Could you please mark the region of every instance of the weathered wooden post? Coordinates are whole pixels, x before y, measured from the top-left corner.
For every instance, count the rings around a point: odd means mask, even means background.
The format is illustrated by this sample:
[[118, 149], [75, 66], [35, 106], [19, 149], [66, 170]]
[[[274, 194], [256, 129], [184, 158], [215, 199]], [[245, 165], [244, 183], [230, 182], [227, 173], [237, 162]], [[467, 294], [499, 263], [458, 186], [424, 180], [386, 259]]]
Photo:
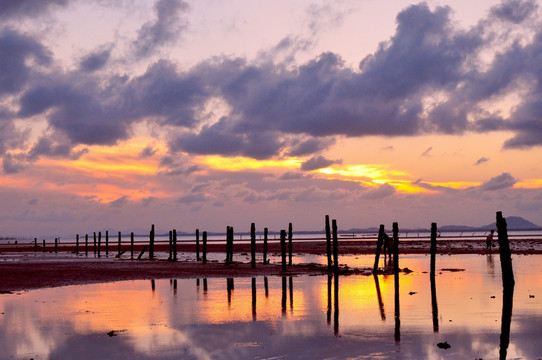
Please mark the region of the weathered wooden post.
[[75, 253], [78, 254], [79, 254], [79, 234], [76, 234], [76, 248]]
[[256, 267], [256, 244], [255, 227], [255, 223], [251, 223], [251, 267], [254, 268]]
[[150, 233], [149, 244], [149, 259], [152, 260], [154, 259], [154, 250], [155, 232], [155, 228], [154, 224], [152, 224]]
[[116, 256], [120, 257], [121, 255], [121, 233], [119, 230], [118, 235], [118, 255]]
[[282, 266], [282, 270], [283, 272], [286, 271], [286, 232], [285, 230], [281, 230], [280, 235], [281, 250]]
[[85, 256], [88, 256], [88, 234], [85, 234]]
[[105, 242], [106, 256], [108, 256], [109, 252], [109, 237], [108, 230], [106, 230], [105, 237]]
[[292, 223], [289, 223], [288, 230], [288, 263], [291, 267], [292, 263]]
[[54, 250], [56, 254], [58, 251], [58, 240], [59, 239], [55, 238], [54, 243]]
[[383, 243], [384, 237], [384, 226], [382, 223], [379, 228], [376, 251], [375, 260], [373, 268], [373, 273], [375, 273], [378, 271], [379, 259]]
[[268, 242], [268, 227], [264, 228], [264, 235], [263, 254], [263, 264], [267, 264], [267, 256], [268, 246], [267, 242]]
[[173, 231], [173, 261], [177, 261], [177, 233], [175, 228]]
[[196, 239], [196, 260], [199, 261], [200, 261], [200, 257], [199, 242], [199, 229], [196, 229], [195, 233]]
[[98, 244], [97, 251], [98, 257], [101, 257], [101, 232], [102, 231], [98, 232]]
[[46, 242], [44, 238], [43, 240], [43, 251], [45, 254], [46, 250]]
[[435, 275], [435, 269], [436, 265], [435, 263], [437, 244], [437, 224], [432, 222], [431, 227], [431, 239], [430, 254], [431, 258], [430, 259], [431, 263], [430, 264], [430, 275], [434, 277]]
[[328, 270], [331, 270], [332, 266], [331, 244], [331, 233], [330, 226], [329, 215], [325, 215], [325, 222], [326, 240], [327, 258], [328, 266]]
[[501, 265], [502, 276], [503, 286], [504, 289], [510, 289], [514, 287], [515, 283], [512, 264], [511, 254], [508, 237], [507, 230], [507, 224], [506, 219], [502, 216], [502, 212], [500, 211], [496, 213], [499, 249]]
[[149, 246], [145, 245], [140, 252], [137, 259], [140, 260], [147, 249], [147, 247]]
[[333, 219], [332, 222], [333, 245], [333, 264], [334, 272], [337, 273], [339, 269], [338, 258], [338, 243], [337, 226], [336, 219]]
[[96, 249], [97, 251], [96, 247], [97, 243], [96, 232], [94, 232], [93, 235], [94, 239], [93, 250], [94, 254], [96, 254]]
[[436, 256], [437, 240], [437, 224], [432, 222], [431, 229], [431, 249], [430, 251], [431, 255], [430, 274], [431, 294], [432, 304], [433, 326], [433, 332], [439, 332], [438, 309], [436, 290], [435, 271], [436, 266], [436, 262], [435, 258]]
[[130, 244], [131, 258], [133, 261], [134, 253], [134, 234], [135, 233], [131, 232], [130, 237]]
[[34, 251], [37, 252], [38, 247], [37, 242], [37, 238], [35, 238], [34, 241]]
[[230, 228], [228, 225], [226, 228], [226, 253], [225, 264], [228, 265], [230, 264]]
[[169, 239], [168, 248], [169, 252], [168, 261], [172, 261], [173, 259], [173, 232], [171, 229], [169, 232]]
[[399, 248], [398, 227], [398, 223], [394, 221], [393, 226], [393, 257], [394, 273], [398, 273], [399, 269]]
[[202, 237], [203, 243], [203, 247], [202, 260], [203, 264], [206, 264], [207, 260], [207, 232], [205, 231], [203, 231]]

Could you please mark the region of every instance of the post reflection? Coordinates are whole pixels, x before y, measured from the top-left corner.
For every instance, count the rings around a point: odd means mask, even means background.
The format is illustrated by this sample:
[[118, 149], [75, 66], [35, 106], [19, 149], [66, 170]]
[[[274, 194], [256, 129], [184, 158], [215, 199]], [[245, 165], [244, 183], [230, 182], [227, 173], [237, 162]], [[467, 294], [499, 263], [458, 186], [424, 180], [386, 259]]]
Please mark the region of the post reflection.
[[268, 277], [264, 277], [264, 283], [265, 297], [268, 298], [269, 296]]
[[334, 276], [334, 333], [337, 337], [338, 336], [339, 330], [339, 277], [338, 273], [335, 273]]
[[375, 274], [373, 274], [374, 279], [375, 283], [376, 290], [379, 307], [381, 319], [384, 321], [386, 318], [384, 304], [381, 293], [379, 281], [378, 276]]
[[256, 295], [256, 278], [253, 277], [252, 280], [252, 315], [253, 321], [256, 321], [256, 302], [257, 304]]
[[436, 291], [436, 286], [435, 275], [433, 272], [430, 276], [431, 290], [432, 311], [433, 325], [433, 330], [435, 333], [439, 332], [438, 310], [437, 298]]
[[290, 310], [293, 311], [293, 278], [291, 275], [289, 278], [289, 288], [290, 306]]
[[287, 281], [285, 276], [283, 276], [282, 279], [282, 294], [281, 307], [283, 316], [287, 315], [286, 314], [286, 310], [287, 294]]
[[227, 293], [228, 307], [232, 306], [231, 305], [232, 293], [234, 289], [234, 279], [232, 278], [227, 278]]
[[499, 356], [501, 360], [506, 359], [510, 338], [510, 330], [512, 314], [513, 302], [514, 289], [514, 285], [503, 288], [503, 302], [502, 309], [501, 330], [499, 352]]
[[394, 337], [396, 342], [399, 342], [401, 337], [400, 330], [400, 311], [399, 290], [399, 275], [398, 271], [394, 271], [394, 284], [395, 294], [394, 299], [395, 297], [395, 309], [394, 313], [395, 317], [395, 333]]

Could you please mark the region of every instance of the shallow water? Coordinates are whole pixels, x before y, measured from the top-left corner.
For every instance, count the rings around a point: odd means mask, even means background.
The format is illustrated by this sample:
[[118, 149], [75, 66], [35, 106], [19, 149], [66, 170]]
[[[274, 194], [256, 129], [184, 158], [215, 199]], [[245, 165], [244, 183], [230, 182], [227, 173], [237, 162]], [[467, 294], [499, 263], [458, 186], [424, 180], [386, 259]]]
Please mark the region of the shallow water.
[[[499, 257], [480, 255], [437, 256], [436, 307], [433, 307], [429, 272], [429, 255], [402, 256], [400, 266], [410, 268], [414, 273], [399, 275], [399, 288], [396, 296], [394, 276], [342, 276], [337, 279], [324, 276], [189, 279], [120, 282], [66, 287], [0, 295], [0, 358], [4, 359], [91, 359], [102, 358], [164, 359], [337, 358], [385, 359], [498, 359], [503, 327], [510, 326], [509, 344], [506, 349], [508, 359], [542, 359], [542, 344], [539, 340], [542, 327], [542, 255], [513, 256], [515, 283], [511, 323], [503, 319], [503, 297]], [[340, 262], [357, 267], [371, 267], [373, 256], [344, 256]], [[436, 344], [446, 342], [450, 345], [450, 349], [441, 349]], [[310, 261], [322, 262], [322, 257], [310, 257]], [[439, 269], [452, 269], [465, 271], [448, 271]]]

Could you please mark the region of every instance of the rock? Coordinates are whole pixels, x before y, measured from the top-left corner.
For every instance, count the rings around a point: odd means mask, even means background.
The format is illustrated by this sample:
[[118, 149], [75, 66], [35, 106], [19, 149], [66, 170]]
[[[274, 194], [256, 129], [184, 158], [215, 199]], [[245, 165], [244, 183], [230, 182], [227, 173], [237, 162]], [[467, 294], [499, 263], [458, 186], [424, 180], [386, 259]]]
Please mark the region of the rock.
[[452, 346], [450, 345], [446, 342], [440, 342], [442, 343], [438, 343], [437, 346], [438, 347], [442, 349], [448, 349]]

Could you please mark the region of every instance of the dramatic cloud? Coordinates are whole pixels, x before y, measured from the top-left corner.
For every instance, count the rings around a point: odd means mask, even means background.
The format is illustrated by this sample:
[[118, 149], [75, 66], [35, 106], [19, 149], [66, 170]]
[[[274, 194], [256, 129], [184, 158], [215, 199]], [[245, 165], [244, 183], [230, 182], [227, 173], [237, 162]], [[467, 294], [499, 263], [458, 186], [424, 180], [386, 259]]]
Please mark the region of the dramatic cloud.
[[302, 163], [300, 168], [304, 171], [310, 171], [328, 167], [331, 165], [336, 164], [341, 164], [343, 160], [331, 160], [326, 158], [322, 156], [315, 156]]
[[81, 59], [80, 66], [83, 71], [88, 72], [93, 72], [101, 69], [105, 66], [111, 55], [112, 47], [106, 47], [108, 48], [98, 50], [94, 52], [90, 53], [86, 55]]
[[156, 2], [154, 9], [157, 17], [155, 21], [144, 24], [138, 32], [138, 37], [134, 44], [136, 55], [141, 58], [149, 56], [159, 47], [172, 42], [178, 38], [180, 34], [187, 26], [185, 22], [181, 20], [179, 14], [189, 8], [188, 4], [182, 0], [160, 0]]
[[370, 200], [380, 199], [393, 195], [396, 191], [396, 189], [392, 186], [388, 184], [382, 184], [377, 189], [369, 191], [362, 196], [365, 199], [372, 199]]
[[507, 0], [509, 1], [504, 1], [499, 5], [493, 8], [491, 12], [495, 16], [500, 19], [513, 22], [514, 23], [520, 23], [524, 20], [530, 15], [537, 9], [537, 5], [534, 1], [530, 0]]
[[502, 174], [492, 178], [488, 181], [482, 184], [480, 187], [481, 190], [489, 190], [487, 191], [499, 190], [508, 188], [513, 187], [517, 180], [509, 173], [502, 173]]
[[8, 19], [14, 16], [19, 16], [23, 17], [40, 15], [49, 10], [49, 8], [66, 6], [71, 0], [4, 0], [0, 2], [0, 20]]

